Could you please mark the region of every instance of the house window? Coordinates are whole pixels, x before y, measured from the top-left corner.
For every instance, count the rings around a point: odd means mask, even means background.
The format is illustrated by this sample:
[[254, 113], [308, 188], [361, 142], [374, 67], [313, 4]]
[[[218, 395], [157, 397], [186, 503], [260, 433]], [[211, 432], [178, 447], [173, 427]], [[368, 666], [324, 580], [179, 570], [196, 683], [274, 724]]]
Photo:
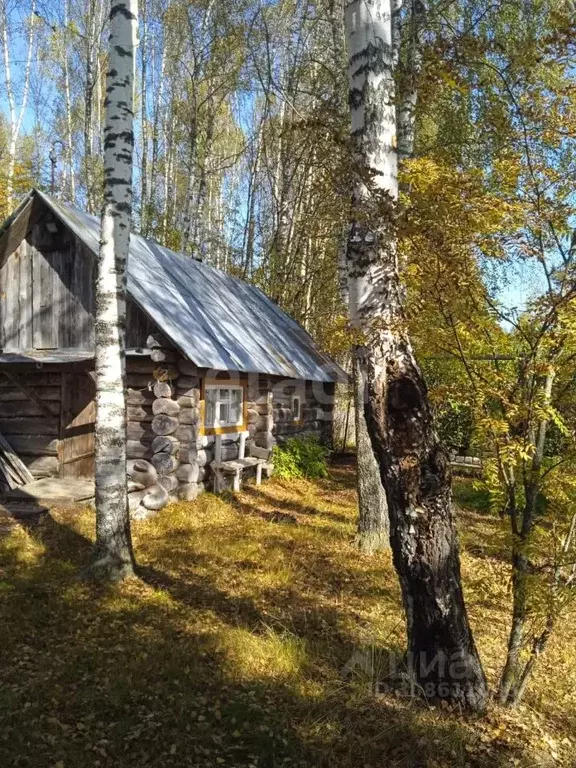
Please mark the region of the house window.
[[293, 396], [292, 401], [292, 413], [293, 421], [297, 422], [301, 420], [301, 400], [300, 396]]
[[216, 385], [207, 385], [205, 391], [205, 427], [209, 428], [230, 427], [236, 427], [243, 425], [243, 388], [240, 386], [231, 386], [223, 387]]

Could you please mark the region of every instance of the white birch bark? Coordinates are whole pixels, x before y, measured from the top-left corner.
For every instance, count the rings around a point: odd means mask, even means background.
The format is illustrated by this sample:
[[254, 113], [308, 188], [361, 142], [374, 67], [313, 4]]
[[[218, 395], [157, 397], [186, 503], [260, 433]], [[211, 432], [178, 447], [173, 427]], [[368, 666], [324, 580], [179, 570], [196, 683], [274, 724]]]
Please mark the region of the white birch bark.
[[[415, 660], [411, 671], [418, 689], [425, 691], [427, 697], [453, 700], [471, 710], [483, 710], [487, 700], [486, 680], [469, 625], [462, 590], [457, 536], [452, 508], [449, 463], [435, 433], [426, 386], [411, 347], [403, 305], [403, 288], [398, 269], [394, 219], [398, 193], [395, 91], [395, 54], [392, 18], [392, 0], [350, 0], [345, 10], [349, 64], [349, 97], [352, 113], [352, 139], [357, 169], [357, 178], [347, 253], [351, 313], [355, 324], [363, 331], [367, 348], [367, 385], [365, 412], [368, 430], [386, 492], [390, 521], [390, 540], [406, 613], [409, 658]], [[458, 660], [457, 672], [452, 662]]]
[[96, 310], [95, 314], [96, 346], [96, 544], [90, 570], [91, 575], [110, 580], [120, 580], [133, 573], [134, 561], [131, 542], [126, 481], [125, 329], [126, 311], [126, 271], [129, 249], [132, 207], [132, 177], [134, 140], [133, 123], [134, 60], [137, 43], [137, 0], [112, 0], [110, 12], [110, 50], [107, 76], [106, 121], [104, 132], [104, 152], [105, 182], [101, 240], [96, 287]]
[[5, 0], [1, 0], [0, 15], [3, 62], [4, 63], [6, 96], [8, 103], [8, 107], [10, 127], [8, 141], [8, 163], [6, 185], [6, 196], [8, 212], [13, 208], [13, 194], [15, 167], [18, 141], [27, 104], [29, 90], [36, 17], [36, 0], [32, 0], [29, 27], [22, 93], [19, 106], [17, 110], [12, 77], [12, 71], [10, 59], [10, 37], [6, 4]]
[[141, 68], [141, 84], [140, 95], [141, 107], [140, 111], [141, 119], [141, 148], [142, 156], [140, 178], [140, 232], [145, 234], [147, 225], [146, 219], [148, 208], [148, 119], [147, 96], [148, 85], [147, 81], [148, 33], [148, 13], [147, 0], [140, 0], [140, 14], [142, 33], [140, 44]]
[[409, 35], [404, 76], [401, 80], [402, 96], [398, 109], [398, 154], [400, 162], [413, 155], [415, 121], [418, 96], [418, 84], [423, 64], [422, 44], [426, 6], [424, 0], [409, 0], [408, 6], [409, 18]]
[[[373, 209], [383, 204], [394, 205], [398, 197], [396, 138], [396, 120], [394, 100], [393, 49], [390, 0], [352, 0], [345, 9], [349, 64], [349, 82], [351, 113], [351, 131], [359, 173], [353, 196], [353, 207], [358, 210], [368, 207]], [[391, 275], [384, 275], [377, 234], [358, 219], [352, 227], [349, 237], [351, 245], [361, 245], [366, 262], [356, 263], [351, 248], [348, 249], [349, 301], [352, 324], [360, 329], [385, 309], [382, 305], [382, 285]], [[389, 232], [383, 234], [391, 255], [387, 269], [396, 272], [395, 246]], [[390, 306], [389, 311], [397, 311], [399, 297], [393, 296], [394, 310]]]
[[89, 0], [88, 12], [86, 29], [85, 72], [84, 115], [84, 166], [87, 209], [89, 213], [94, 213], [93, 164], [93, 103], [95, 82], [94, 67], [95, 36], [96, 20], [96, 5], [95, 0]]
[[73, 139], [72, 106], [70, 84], [69, 49], [69, 32], [68, 27], [70, 20], [70, 0], [66, 0], [65, 6], [64, 25], [64, 42], [63, 61], [66, 121], [66, 160], [68, 184], [68, 193], [65, 192], [66, 198], [75, 205], [76, 193], [75, 176], [73, 162]]
[[244, 279], [251, 278], [254, 265], [255, 216], [255, 210], [258, 178], [260, 167], [260, 162], [263, 132], [265, 123], [266, 112], [264, 110], [260, 119], [255, 141], [253, 158], [250, 164], [250, 170], [248, 187], [247, 215], [244, 229], [242, 249], [243, 257], [243, 273]]
[[163, 32], [161, 46], [160, 64], [157, 79], [153, 79], [156, 97], [154, 103], [154, 110], [152, 122], [152, 137], [150, 173], [150, 179], [154, 179], [155, 183], [151, 183], [148, 198], [149, 215], [147, 214], [145, 220], [145, 225], [143, 228], [143, 235], [148, 235], [151, 228], [150, 219], [155, 217], [156, 213], [157, 197], [156, 191], [158, 186], [157, 182], [159, 149], [160, 130], [164, 123], [162, 119], [161, 110], [164, 92], [165, 69], [166, 59], [166, 37], [169, 31], [167, 27]]

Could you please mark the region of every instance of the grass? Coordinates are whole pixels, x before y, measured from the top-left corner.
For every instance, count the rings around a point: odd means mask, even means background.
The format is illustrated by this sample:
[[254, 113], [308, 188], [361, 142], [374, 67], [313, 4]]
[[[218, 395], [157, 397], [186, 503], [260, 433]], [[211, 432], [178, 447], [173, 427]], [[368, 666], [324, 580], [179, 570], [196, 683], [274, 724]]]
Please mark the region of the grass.
[[[386, 666], [389, 652], [403, 649], [404, 633], [399, 593], [389, 554], [369, 559], [353, 549], [355, 507], [354, 474], [351, 466], [334, 466], [328, 479], [314, 482], [276, 480], [223, 499], [206, 494], [193, 503], [175, 505], [153, 520], [132, 526], [141, 578], [110, 590], [80, 583], [76, 575], [90, 552], [94, 514], [88, 510], [56, 510], [35, 529], [7, 528], [0, 540], [0, 766], [39, 768], [222, 766], [229, 768], [331, 768], [528, 766], [571, 765], [576, 748], [576, 623], [567, 621], [543, 658], [523, 707], [513, 714], [492, 706], [485, 718], [470, 718], [396, 694], [374, 696], [367, 684], [372, 673], [358, 671], [345, 679], [341, 671], [353, 654], [366, 654], [372, 670]], [[509, 573], [504, 556], [507, 537], [499, 521], [472, 507], [459, 513], [463, 553], [463, 575], [471, 619], [491, 684], [495, 684], [502, 664], [508, 623]], [[459, 498], [471, 500], [465, 480], [455, 487]]]

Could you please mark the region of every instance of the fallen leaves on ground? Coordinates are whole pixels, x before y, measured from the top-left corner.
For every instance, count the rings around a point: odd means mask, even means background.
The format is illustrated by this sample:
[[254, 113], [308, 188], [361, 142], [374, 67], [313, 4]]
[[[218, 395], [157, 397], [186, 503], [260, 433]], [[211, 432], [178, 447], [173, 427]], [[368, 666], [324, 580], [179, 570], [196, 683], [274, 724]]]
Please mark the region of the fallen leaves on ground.
[[[401, 653], [405, 638], [397, 583], [388, 552], [369, 559], [353, 549], [356, 501], [353, 466], [339, 465], [323, 481], [273, 481], [222, 499], [206, 494], [193, 503], [179, 504], [132, 528], [141, 577], [111, 589], [80, 583], [77, 572], [89, 556], [94, 522], [91, 510], [56, 510], [35, 528], [9, 527], [0, 540], [0, 765], [35, 768], [136, 767], [318, 768], [570, 766], [576, 747], [575, 622], [563, 626], [543, 657], [523, 706], [514, 713], [492, 706], [484, 718], [473, 718], [396, 693], [375, 696], [373, 688], [391, 653]], [[463, 575], [471, 619], [491, 684], [495, 684], [503, 662], [509, 617], [509, 573], [505, 558], [505, 534], [498, 520], [467, 508], [458, 514], [463, 544]], [[371, 662], [370, 671], [344, 679], [341, 669], [359, 649]]]

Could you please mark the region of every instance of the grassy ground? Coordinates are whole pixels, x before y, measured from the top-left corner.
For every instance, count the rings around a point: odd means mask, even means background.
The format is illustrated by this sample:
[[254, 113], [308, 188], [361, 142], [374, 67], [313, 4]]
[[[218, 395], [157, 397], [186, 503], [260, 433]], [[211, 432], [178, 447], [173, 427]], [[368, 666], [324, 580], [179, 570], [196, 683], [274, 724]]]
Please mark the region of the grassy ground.
[[[134, 540], [142, 578], [109, 590], [81, 584], [76, 574], [89, 555], [94, 515], [89, 511], [56, 511], [34, 530], [6, 529], [0, 543], [0, 766], [67, 768], [146, 766], [360, 768], [407, 766], [571, 766], [576, 752], [576, 624], [567, 621], [548, 650], [521, 711], [511, 714], [493, 707], [484, 719], [472, 719], [395, 694], [372, 696], [364, 672], [345, 681], [340, 671], [356, 649], [367, 650], [376, 670], [385, 665], [388, 651], [401, 650], [404, 640], [398, 590], [389, 555], [365, 558], [352, 548], [355, 507], [354, 474], [350, 466], [335, 466], [328, 481], [291, 483], [275, 480], [226, 500], [207, 494], [194, 503], [175, 506], [148, 522], [134, 524]], [[460, 513], [465, 587], [476, 637], [492, 685], [501, 667], [508, 620], [509, 576], [503, 553], [505, 538], [499, 524], [482, 511]], [[456, 487], [457, 495], [483, 509], [467, 482]]]

